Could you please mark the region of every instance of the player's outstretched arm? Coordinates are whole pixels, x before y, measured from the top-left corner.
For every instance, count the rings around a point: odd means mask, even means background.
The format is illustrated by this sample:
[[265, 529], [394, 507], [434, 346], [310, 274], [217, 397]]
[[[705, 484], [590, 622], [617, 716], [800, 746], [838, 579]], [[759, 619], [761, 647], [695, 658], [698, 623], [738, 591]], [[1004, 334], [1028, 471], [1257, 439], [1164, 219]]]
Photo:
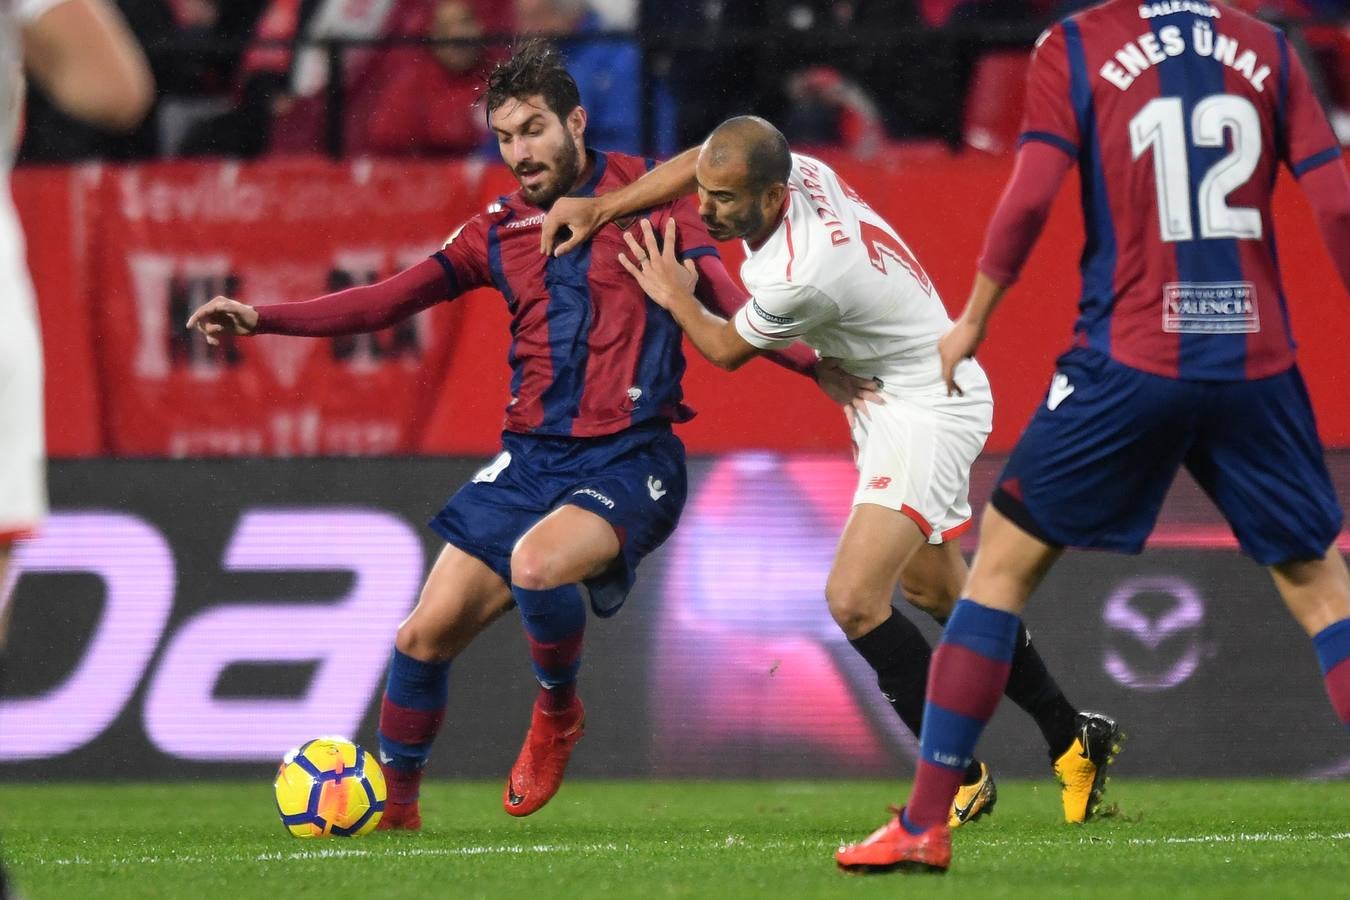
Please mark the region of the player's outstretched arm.
[[652, 169], [636, 180], [618, 189], [594, 198], [559, 198], [547, 214], [541, 229], [541, 254], [562, 256], [588, 239], [601, 227], [614, 219], [654, 207], [694, 192], [696, 187], [695, 168], [699, 148], [691, 148]]
[[270, 333], [304, 336], [334, 336], [376, 331], [394, 324], [453, 295], [449, 290], [444, 266], [434, 256], [390, 278], [374, 284], [352, 288], [305, 301], [270, 305], [255, 308], [224, 297], [217, 297], [194, 312], [187, 322], [187, 329], [199, 329], [211, 345], [217, 344], [220, 335], [225, 333], [241, 336], [256, 333]]
[[699, 302], [693, 292], [698, 276], [694, 260], [678, 261], [675, 250], [677, 232], [675, 220], [671, 218], [666, 223], [662, 247], [658, 247], [654, 231], [649, 218], [641, 221], [643, 240], [641, 244], [629, 232], [624, 235], [632, 256], [620, 253], [619, 261], [653, 301], [668, 311], [702, 355], [715, 365], [729, 371], [734, 370], [761, 352], [741, 337], [732, 321], [716, 315]]
[[23, 33], [25, 66], [34, 81], [41, 85], [63, 111], [87, 123], [110, 130], [127, 131], [137, 126], [149, 111], [154, 95], [153, 79], [145, 56], [116, 8], [101, 0], [68, 0], [47, 10], [26, 26]]

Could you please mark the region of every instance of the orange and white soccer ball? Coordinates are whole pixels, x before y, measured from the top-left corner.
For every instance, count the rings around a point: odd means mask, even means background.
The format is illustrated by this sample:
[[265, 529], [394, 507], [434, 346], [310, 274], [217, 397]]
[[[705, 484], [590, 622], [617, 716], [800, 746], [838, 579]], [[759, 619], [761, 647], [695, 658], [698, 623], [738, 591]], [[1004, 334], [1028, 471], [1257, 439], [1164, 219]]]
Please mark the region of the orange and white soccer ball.
[[386, 786], [382, 771], [376, 759], [359, 745], [340, 737], [319, 737], [286, 754], [279, 768], [274, 786], [277, 807], [283, 824], [293, 836], [304, 838], [317, 837], [354, 837], [364, 835], [375, 829], [383, 813], [386, 797]]

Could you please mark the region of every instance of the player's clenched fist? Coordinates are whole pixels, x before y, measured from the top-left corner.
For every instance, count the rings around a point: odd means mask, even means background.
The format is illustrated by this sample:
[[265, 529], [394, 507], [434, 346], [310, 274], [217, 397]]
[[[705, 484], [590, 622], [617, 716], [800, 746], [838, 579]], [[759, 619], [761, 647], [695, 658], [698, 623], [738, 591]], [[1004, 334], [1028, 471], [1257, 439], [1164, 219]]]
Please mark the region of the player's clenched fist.
[[258, 312], [252, 307], [223, 296], [217, 296], [196, 310], [185, 324], [189, 330], [195, 328], [201, 332], [210, 346], [219, 344], [219, 335], [225, 332], [235, 335], [250, 335], [255, 331], [258, 319]]

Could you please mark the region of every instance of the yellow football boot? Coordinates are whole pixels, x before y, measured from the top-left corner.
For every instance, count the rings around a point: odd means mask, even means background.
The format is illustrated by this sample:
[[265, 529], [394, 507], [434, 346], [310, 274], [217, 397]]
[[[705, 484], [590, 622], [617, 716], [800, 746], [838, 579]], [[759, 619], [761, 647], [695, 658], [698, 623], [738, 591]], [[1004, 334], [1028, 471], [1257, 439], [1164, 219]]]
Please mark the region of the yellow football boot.
[[954, 829], [967, 822], [975, 820], [992, 811], [997, 801], [997, 789], [988, 767], [980, 760], [980, 777], [974, 784], [960, 786], [954, 799], [949, 816], [948, 827]]
[[1077, 715], [1075, 723], [1076, 737], [1070, 748], [1054, 761], [1052, 769], [1061, 786], [1061, 796], [1065, 821], [1069, 823], [1082, 823], [1088, 821], [1099, 809], [1107, 780], [1106, 768], [1120, 751], [1124, 736], [1115, 720], [1099, 713], [1083, 712]]

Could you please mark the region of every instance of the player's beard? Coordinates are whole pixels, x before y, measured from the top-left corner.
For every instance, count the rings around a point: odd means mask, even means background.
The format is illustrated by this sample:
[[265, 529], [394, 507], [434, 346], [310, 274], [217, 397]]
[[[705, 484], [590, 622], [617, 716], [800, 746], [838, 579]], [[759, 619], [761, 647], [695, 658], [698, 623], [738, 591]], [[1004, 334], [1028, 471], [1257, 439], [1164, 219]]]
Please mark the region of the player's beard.
[[[569, 139], [563, 145], [559, 154], [546, 169], [553, 169], [553, 177], [547, 178], [532, 187], [521, 184], [521, 193], [529, 203], [542, 209], [549, 209], [556, 200], [571, 191], [577, 180], [581, 170], [581, 155], [576, 146], [575, 142]], [[514, 173], [519, 181], [522, 174], [518, 170]], [[531, 167], [530, 171], [539, 171]]]
[[724, 221], [714, 217], [704, 217], [703, 221], [707, 227], [710, 235], [718, 241], [727, 241], [736, 238], [745, 238], [750, 235], [757, 233], [763, 226], [765, 219], [764, 215], [758, 204], [752, 204], [742, 215], [729, 218]]

